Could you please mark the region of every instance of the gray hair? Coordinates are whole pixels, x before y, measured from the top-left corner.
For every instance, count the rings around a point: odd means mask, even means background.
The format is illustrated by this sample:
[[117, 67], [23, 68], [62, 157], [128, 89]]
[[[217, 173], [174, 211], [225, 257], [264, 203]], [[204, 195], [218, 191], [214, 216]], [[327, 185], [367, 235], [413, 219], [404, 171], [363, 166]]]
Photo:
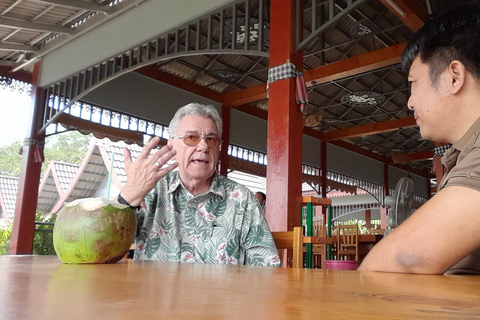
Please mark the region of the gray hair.
[[222, 132], [222, 120], [218, 112], [213, 105], [205, 105], [197, 103], [190, 103], [178, 109], [170, 122], [169, 127], [169, 137], [176, 135], [179, 123], [184, 116], [191, 115], [198, 115], [212, 120], [215, 124], [217, 128], [218, 134], [221, 138]]

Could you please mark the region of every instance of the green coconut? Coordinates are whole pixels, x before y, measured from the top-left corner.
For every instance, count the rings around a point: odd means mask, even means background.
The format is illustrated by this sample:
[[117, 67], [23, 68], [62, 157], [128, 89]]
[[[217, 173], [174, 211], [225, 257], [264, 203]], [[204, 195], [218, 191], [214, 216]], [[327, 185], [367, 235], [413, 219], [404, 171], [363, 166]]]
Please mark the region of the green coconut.
[[67, 204], [58, 213], [53, 232], [53, 241], [56, 252], [58, 256], [63, 263], [81, 264], [82, 263], [114, 263], [121, 259], [126, 255], [132, 243], [134, 237], [136, 226], [135, 211], [128, 206], [104, 199], [98, 198], [86, 198], [84, 199], [79, 199]]

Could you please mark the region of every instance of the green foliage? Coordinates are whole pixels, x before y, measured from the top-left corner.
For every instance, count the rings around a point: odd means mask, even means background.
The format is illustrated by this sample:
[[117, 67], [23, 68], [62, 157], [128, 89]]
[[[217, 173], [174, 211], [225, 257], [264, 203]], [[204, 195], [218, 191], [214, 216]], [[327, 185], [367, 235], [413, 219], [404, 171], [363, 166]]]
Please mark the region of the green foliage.
[[10, 242], [12, 230], [13, 225], [11, 223], [10, 225], [4, 228], [0, 228], [0, 255], [5, 255], [9, 254]]
[[66, 132], [55, 135], [46, 139], [46, 146], [44, 151], [45, 159], [42, 168], [43, 174], [52, 160], [75, 164], [80, 164], [82, 161], [88, 148], [90, 139], [91, 139], [92, 135], [83, 135], [76, 131], [69, 131], [71, 132]]
[[0, 147], [0, 175], [7, 176], [18, 177], [19, 175], [21, 160], [21, 155], [19, 155], [19, 151], [21, 146], [21, 142], [15, 142], [8, 146]]
[[[54, 135], [46, 138], [46, 145], [44, 151], [45, 160], [42, 166], [42, 173], [45, 173], [50, 161], [63, 161], [67, 163], [77, 164], [81, 163], [89, 146], [89, 142], [92, 136], [91, 134], [87, 135], [83, 135], [76, 131], [71, 131]], [[0, 147], [0, 175], [15, 177], [19, 177], [21, 161], [21, 156], [18, 152], [23, 144], [19, 141], [11, 144], [12, 145]]]
[[40, 211], [37, 211], [35, 219], [36, 222], [41, 222], [48, 223], [48, 225], [36, 225], [33, 243], [33, 254], [44, 255], [56, 255], [56, 253], [53, 244], [53, 225], [56, 219], [56, 214], [53, 214], [51, 218], [46, 219]]
[[[49, 225], [36, 225], [33, 243], [33, 254], [46, 255], [56, 255], [54, 248], [53, 243], [53, 224], [56, 219], [56, 214], [53, 214], [51, 218], [46, 219], [40, 211], [37, 211], [35, 219], [36, 222], [40, 222], [49, 223]], [[5, 255], [9, 254], [11, 236], [13, 224], [11, 224], [5, 228], [0, 228], [0, 255]]]

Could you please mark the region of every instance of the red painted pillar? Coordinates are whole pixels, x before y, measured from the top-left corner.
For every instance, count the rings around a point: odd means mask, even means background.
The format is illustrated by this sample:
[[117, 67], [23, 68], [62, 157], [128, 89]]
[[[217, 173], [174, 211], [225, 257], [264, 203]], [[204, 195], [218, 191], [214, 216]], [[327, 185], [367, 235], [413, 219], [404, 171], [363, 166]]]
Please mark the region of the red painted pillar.
[[366, 209], [365, 212], [366, 228], [370, 230], [371, 228], [371, 211], [370, 209]]
[[[42, 162], [34, 163], [34, 157], [36, 144], [28, 143], [24, 143], [21, 164], [19, 181], [14, 219], [9, 254], [32, 254], [35, 223], [35, 217], [38, 197], [38, 193], [41, 171]], [[37, 87], [39, 72], [39, 62], [35, 64], [32, 80], [32, 93], [33, 115], [28, 135], [26, 141], [36, 141], [41, 143], [45, 141], [45, 134], [37, 134], [42, 125], [43, 112], [45, 107], [46, 91]]]
[[[302, 197], [301, 190], [302, 174], [301, 170], [302, 162], [302, 115], [295, 101], [295, 79], [284, 79], [269, 84], [269, 101], [267, 143], [268, 164], [267, 169], [267, 205], [266, 217], [272, 231], [280, 231], [291, 230], [296, 226], [301, 226], [301, 209]], [[295, 51], [295, 0], [272, 0], [270, 10], [270, 51], [269, 64], [270, 68], [285, 64], [289, 60], [298, 67], [299, 71], [303, 71], [302, 54]]]
[[219, 172], [226, 177], [228, 169], [228, 152], [227, 154], [229, 142], [230, 122], [230, 108], [222, 106], [222, 118], [223, 122], [222, 135], [221, 140], [222, 138], [222, 143], [220, 153], [220, 167]]

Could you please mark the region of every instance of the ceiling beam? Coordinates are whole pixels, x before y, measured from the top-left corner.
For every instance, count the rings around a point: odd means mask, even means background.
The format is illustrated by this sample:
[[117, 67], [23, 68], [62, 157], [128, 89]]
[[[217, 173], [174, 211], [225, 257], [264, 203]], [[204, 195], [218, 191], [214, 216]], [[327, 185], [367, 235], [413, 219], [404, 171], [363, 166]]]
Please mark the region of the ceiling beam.
[[38, 31], [51, 32], [65, 34], [69, 35], [73, 30], [72, 28], [54, 25], [50, 25], [31, 22], [5, 18], [0, 18], [0, 26], [6, 27], [26, 29], [31, 30]]
[[89, 23], [82, 23], [74, 29], [68, 29], [73, 33], [69, 34], [62, 34], [51, 40], [48, 46], [45, 46], [38, 50], [35, 55], [25, 62], [16, 67], [15, 69], [19, 70], [40, 60], [41, 57], [55, 50], [69, 42], [75, 40], [75, 39], [114, 18], [143, 2], [145, 0], [132, 0], [128, 1], [123, 1], [118, 3], [111, 8], [108, 15], [101, 15], [99, 14], [95, 15], [89, 19]]
[[0, 66], [0, 76], [6, 77], [17, 80], [29, 83], [31, 84], [32, 82], [32, 74], [22, 71], [15, 72], [11, 72], [11, 67], [9, 66]]
[[410, 128], [416, 126], [416, 122], [413, 116], [406, 118], [402, 118], [390, 121], [386, 121], [382, 122], [344, 129], [326, 132], [323, 133], [323, 138], [322, 140], [327, 142], [352, 138], [363, 136], [378, 134], [397, 130], [401, 128]]
[[391, 155], [393, 163], [397, 163], [404, 164], [414, 161], [424, 161], [433, 159], [434, 155], [434, 151], [424, 151], [426, 152], [410, 153], [396, 153]]
[[217, 102], [222, 103], [223, 99], [222, 94], [189, 81], [172, 75], [155, 67], [151, 66], [147, 66], [136, 70], [137, 73], [144, 75], [151, 78], [168, 84], [187, 91]]
[[243, 112], [248, 114], [262, 119], [268, 121], [268, 112], [252, 105], [250, 104], [245, 104], [234, 108], [236, 109]]
[[[339, 79], [356, 74], [373, 70], [400, 62], [402, 53], [406, 45], [405, 43], [401, 43], [382, 49], [371, 52], [316, 68], [308, 70], [304, 72], [304, 78], [308, 87]], [[251, 87], [227, 93], [224, 96], [224, 105], [230, 107], [235, 107], [244, 104], [264, 99], [267, 97], [266, 84], [262, 84]]]
[[13, 51], [32, 52], [37, 52], [38, 48], [34, 46], [31, 46], [18, 44], [0, 43], [0, 51]]
[[32, 2], [36, 2], [54, 5], [66, 7], [91, 11], [104, 13], [106, 14], [112, 10], [112, 7], [105, 5], [99, 5], [93, 2], [88, 2], [80, 0], [29, 0]]
[[223, 104], [227, 107], [236, 107], [245, 104], [261, 100], [267, 98], [266, 83], [261, 84], [244, 89], [234, 91], [224, 94]]
[[401, 169], [418, 175], [430, 179], [436, 176], [427, 170], [420, 170], [412, 168], [404, 164], [394, 163], [391, 157], [378, 154], [357, 146], [344, 141], [333, 141], [329, 143], [361, 155], [365, 156], [383, 163], [385, 163]]
[[347, 77], [361, 73], [367, 72], [384, 67], [395, 64], [400, 62], [403, 51], [405, 49], [406, 43], [401, 43], [389, 47], [356, 56], [348, 59], [333, 63], [320, 67], [304, 71], [303, 74], [307, 87], [341, 79]]
[[415, 32], [423, 26], [429, 19], [428, 15], [419, 4], [416, 0], [379, 0], [384, 5], [393, 13], [410, 29]]

